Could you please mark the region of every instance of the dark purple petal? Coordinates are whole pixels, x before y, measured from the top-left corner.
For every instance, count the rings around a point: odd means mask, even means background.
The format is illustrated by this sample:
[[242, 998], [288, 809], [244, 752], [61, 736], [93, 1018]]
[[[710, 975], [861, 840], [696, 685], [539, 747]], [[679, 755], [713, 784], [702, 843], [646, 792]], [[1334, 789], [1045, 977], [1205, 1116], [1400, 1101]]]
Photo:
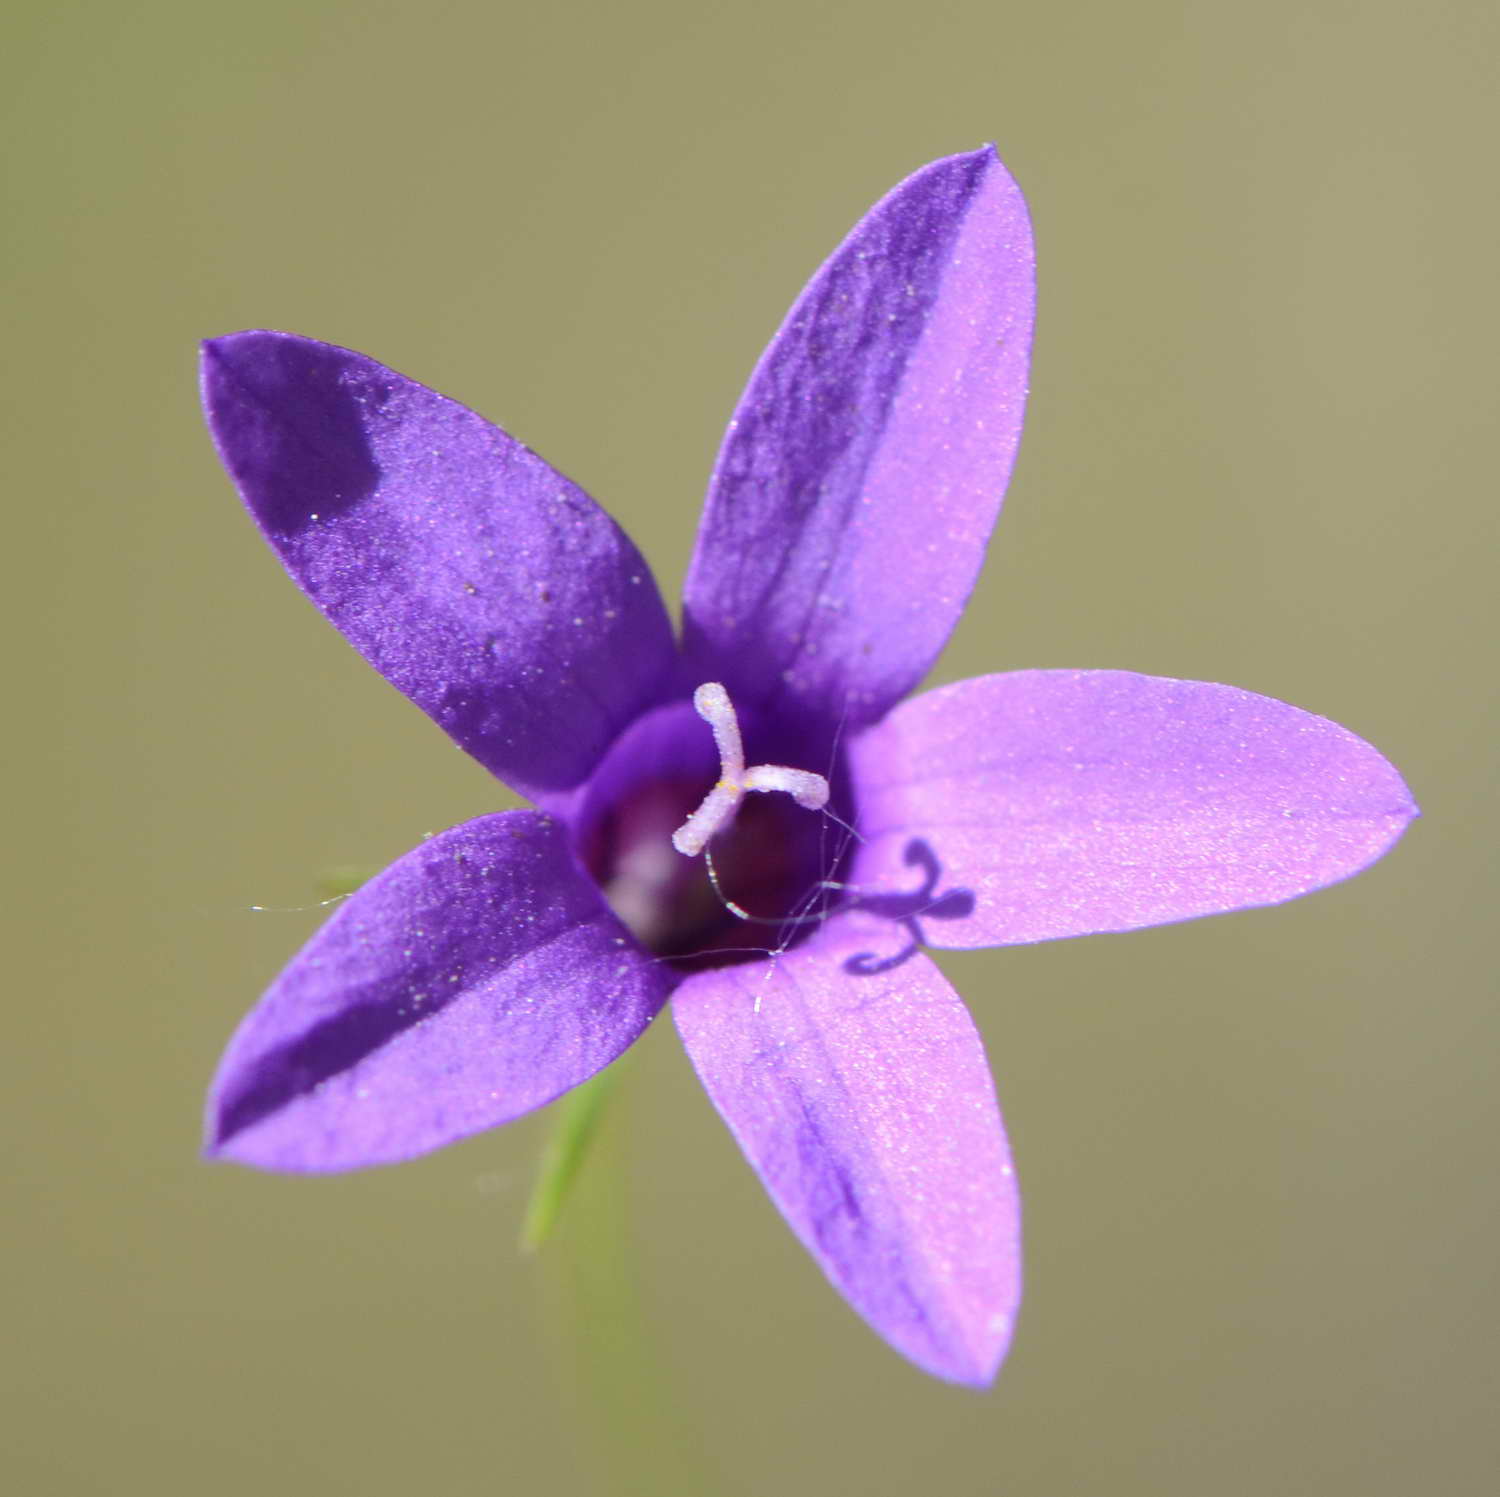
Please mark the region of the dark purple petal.
[[1014, 460], [1022, 424], [1034, 304], [1033, 249], [1025, 201], [991, 147], [931, 164], [904, 182], [872, 210], [805, 289], [753, 374], [721, 448], [685, 589], [685, 643], [698, 680], [722, 680], [737, 705], [770, 706], [795, 718], [872, 722], [921, 679], [941, 649], [972, 589]]
[[675, 657], [670, 625], [649, 570], [631, 541], [584, 493], [519, 442], [462, 406], [357, 353], [286, 334], [253, 330], [205, 343], [202, 392], [214, 440], [243, 497], [295, 580], [366, 658], [494, 773], [525, 794], [565, 790], [583, 781], [617, 732], [662, 696]]
[[1288, 900], [1353, 875], [1387, 851], [1418, 811], [1400, 776], [1371, 746], [1335, 723], [1275, 700], [1230, 687], [1111, 671], [1027, 671], [963, 681], [914, 698], [850, 744], [862, 836], [852, 877], [856, 887], [896, 892], [931, 882], [929, 913], [915, 912], [927, 944], [942, 947], [1003, 945], [1141, 927]]
[[960, 1000], [930, 960], [915, 951], [901, 964], [864, 977], [846, 969], [881, 931], [858, 915], [838, 917], [812, 940], [769, 963], [720, 969], [688, 978], [673, 1000], [676, 1023], [704, 1086], [791, 1227], [841, 1293], [881, 1336], [925, 1370], [954, 1381], [984, 1386], [992, 1379], [1007, 1347], [1020, 1293], [1019, 1200], [992, 1083], [979, 1038]]
[[637, 948], [574, 863], [564, 825], [540, 812], [520, 811], [483, 817], [431, 838], [359, 890], [303, 949], [242, 1024], [223, 1059], [208, 1101], [208, 1149], [213, 1155], [276, 1170], [330, 1171], [402, 1160], [512, 1119], [586, 1079], [618, 1056], [646, 1027], [669, 992], [670, 974]]

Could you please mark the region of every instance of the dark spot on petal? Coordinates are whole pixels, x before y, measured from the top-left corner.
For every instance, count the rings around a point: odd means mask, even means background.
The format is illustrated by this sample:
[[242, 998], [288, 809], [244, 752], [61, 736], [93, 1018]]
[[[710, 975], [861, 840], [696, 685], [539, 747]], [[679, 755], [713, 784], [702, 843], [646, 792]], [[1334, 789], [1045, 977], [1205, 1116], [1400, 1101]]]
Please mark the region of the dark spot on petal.
[[288, 540], [313, 524], [344, 513], [376, 490], [380, 474], [368, 435], [370, 407], [382, 405], [389, 394], [372, 379], [367, 361], [347, 351], [271, 333], [252, 333], [216, 340], [205, 347], [205, 391], [211, 421], [227, 464], [254, 511], [272, 534]]

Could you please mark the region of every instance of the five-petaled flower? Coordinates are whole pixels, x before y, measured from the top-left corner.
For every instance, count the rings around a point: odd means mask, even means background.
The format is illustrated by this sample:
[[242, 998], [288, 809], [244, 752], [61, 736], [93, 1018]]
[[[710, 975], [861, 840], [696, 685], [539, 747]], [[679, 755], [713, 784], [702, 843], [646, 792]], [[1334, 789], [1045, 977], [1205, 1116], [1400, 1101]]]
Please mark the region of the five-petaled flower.
[[1399, 776], [1371, 747], [1333, 722], [1234, 688], [1106, 670], [1036, 670], [964, 680], [901, 703], [941, 651], [974, 583], [1020, 439], [1034, 301], [1033, 252], [1024, 200], [991, 148], [930, 164], [878, 203], [813, 279], [755, 370], [718, 457], [685, 589], [680, 645], [644, 560], [588, 496], [513, 438], [458, 404], [356, 353], [282, 333], [247, 331], [205, 345], [203, 391], [217, 447], [254, 516], [299, 586], [375, 667], [534, 809], [486, 815], [431, 838], [355, 893], [293, 961], [234, 1035], [208, 1103], [209, 1152], [263, 1168], [324, 1172], [401, 1160], [514, 1118], [589, 1078], [630, 1046], [671, 996], [677, 1027], [706, 1090], [794, 1231], [847, 1300], [893, 1346], [934, 1375], [983, 1386], [1005, 1354], [1020, 1293], [1018, 1194], [982, 1044], [960, 1000], [919, 944], [965, 949], [1119, 931], [1291, 899], [1356, 872], [1390, 848], [1416, 810]]

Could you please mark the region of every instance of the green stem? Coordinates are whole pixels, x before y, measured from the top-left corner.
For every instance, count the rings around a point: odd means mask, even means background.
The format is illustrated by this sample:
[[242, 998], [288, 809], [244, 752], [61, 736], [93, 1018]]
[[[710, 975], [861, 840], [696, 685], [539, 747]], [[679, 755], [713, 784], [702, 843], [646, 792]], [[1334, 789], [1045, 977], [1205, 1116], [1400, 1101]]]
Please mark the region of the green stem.
[[[614, 1087], [613, 1069], [570, 1096], [547, 1148], [521, 1241], [533, 1250], [550, 1234], [564, 1193], [571, 1201], [566, 1219], [539, 1260], [539, 1293], [565, 1394], [576, 1403], [586, 1449], [591, 1448], [598, 1471], [590, 1491], [628, 1497], [664, 1497], [678, 1493], [709, 1497], [729, 1490], [702, 1451], [658, 1350], [651, 1314], [641, 1295], [618, 1127], [597, 1135], [602, 1105]], [[597, 1166], [578, 1178], [584, 1150], [593, 1139]]]
[[615, 1086], [620, 1068], [614, 1065], [568, 1092], [556, 1105], [557, 1120], [539, 1162], [538, 1172], [523, 1220], [520, 1241], [522, 1252], [535, 1253], [552, 1233], [563, 1203], [574, 1184], [595, 1133], [605, 1104]]

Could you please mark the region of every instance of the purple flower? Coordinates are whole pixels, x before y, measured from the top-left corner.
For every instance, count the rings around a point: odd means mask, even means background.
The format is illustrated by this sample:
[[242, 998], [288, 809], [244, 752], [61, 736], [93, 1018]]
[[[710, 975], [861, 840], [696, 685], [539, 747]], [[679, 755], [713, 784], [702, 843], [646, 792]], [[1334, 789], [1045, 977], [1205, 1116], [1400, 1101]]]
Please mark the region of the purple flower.
[[285, 334], [252, 330], [205, 345], [203, 395], [218, 448], [251, 511], [300, 587], [376, 668], [535, 809], [484, 816], [428, 840], [358, 891], [295, 958], [233, 1037], [208, 1101], [209, 1152], [266, 1169], [330, 1171], [401, 1160], [514, 1118], [589, 1078], [623, 1052], [671, 995], [678, 1029], [708, 1093], [794, 1231], [853, 1307], [899, 1351], [938, 1377], [984, 1385], [1007, 1347], [1020, 1292], [1018, 1195], [982, 1044], [958, 997], [920, 946], [973, 948], [1117, 931], [1287, 900], [1355, 873], [1389, 848], [1417, 810], [1397, 773], [1370, 746], [1332, 722], [1234, 688], [1109, 671], [1028, 671], [961, 681], [898, 705], [939, 654], [973, 585], [1020, 439], [1034, 301], [1032, 244], [1023, 198], [990, 148], [930, 164], [878, 203], [812, 281], [754, 372], [720, 452], [688, 577], [680, 647], [646, 563], [588, 496], [517, 441], [463, 407], [356, 353]]

